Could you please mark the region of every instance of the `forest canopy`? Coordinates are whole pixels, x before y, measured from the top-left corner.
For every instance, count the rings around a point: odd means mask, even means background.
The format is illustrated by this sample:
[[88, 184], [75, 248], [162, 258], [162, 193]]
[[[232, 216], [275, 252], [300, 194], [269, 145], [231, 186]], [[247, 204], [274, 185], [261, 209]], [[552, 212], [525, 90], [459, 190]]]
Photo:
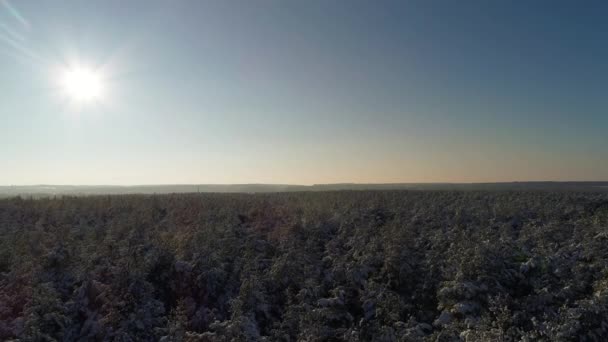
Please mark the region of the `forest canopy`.
[[63, 197], [34, 199], [18, 198], [0, 199], [0, 340], [43, 341], [110, 340], [127, 341], [351, 341], [486, 340], [602, 340], [608, 336], [608, 193], [529, 191], [333, 191], [261, 194], [196, 194]]

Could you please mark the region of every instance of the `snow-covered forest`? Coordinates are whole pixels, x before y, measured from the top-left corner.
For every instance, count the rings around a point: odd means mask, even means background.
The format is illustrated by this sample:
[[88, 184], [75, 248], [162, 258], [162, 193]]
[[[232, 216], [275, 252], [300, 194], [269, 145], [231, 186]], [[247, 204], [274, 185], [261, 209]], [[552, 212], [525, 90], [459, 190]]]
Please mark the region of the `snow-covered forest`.
[[66, 197], [32, 199], [16, 198], [0, 200], [0, 340], [47, 341], [456, 341], [500, 340], [597, 341], [608, 339], [608, 193], [584, 192], [506, 191], [342, 191], [263, 194], [197, 194]]

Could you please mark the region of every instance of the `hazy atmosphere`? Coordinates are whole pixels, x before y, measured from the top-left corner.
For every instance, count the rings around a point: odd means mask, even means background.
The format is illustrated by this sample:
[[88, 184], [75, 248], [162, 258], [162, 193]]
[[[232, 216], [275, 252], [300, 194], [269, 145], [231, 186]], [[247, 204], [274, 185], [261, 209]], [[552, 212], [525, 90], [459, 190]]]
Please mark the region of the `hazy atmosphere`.
[[303, 184], [345, 182], [481, 182], [539, 180], [608, 180], [607, 56], [608, 6], [605, 1], [385, 1], [381, 7], [372, 1], [60, 1], [0, 1], [0, 155], [3, 159], [0, 185], [57, 184], [276, 183]]
[[0, 341], [285, 342], [373, 342], [608, 341], [608, 1], [488, 0], [0, 0]]

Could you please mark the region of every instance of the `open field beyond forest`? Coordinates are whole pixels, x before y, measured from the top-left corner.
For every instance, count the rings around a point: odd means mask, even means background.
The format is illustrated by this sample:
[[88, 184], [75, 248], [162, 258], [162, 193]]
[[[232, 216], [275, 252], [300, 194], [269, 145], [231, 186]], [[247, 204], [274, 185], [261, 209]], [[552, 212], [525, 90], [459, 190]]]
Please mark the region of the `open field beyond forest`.
[[45, 341], [107, 340], [124, 341], [447, 341], [455, 340], [478, 341], [494, 340], [599, 341], [608, 339], [608, 196], [607, 192], [492, 191], [339, 191], [261, 194], [208, 194], [132, 195], [0, 200], [0, 340]]

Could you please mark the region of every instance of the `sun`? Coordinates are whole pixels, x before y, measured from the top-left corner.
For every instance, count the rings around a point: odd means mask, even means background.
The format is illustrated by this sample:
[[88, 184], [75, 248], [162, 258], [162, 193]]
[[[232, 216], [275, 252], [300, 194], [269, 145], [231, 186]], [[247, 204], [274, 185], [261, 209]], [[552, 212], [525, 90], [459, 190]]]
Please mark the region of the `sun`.
[[103, 79], [101, 73], [93, 69], [80, 66], [73, 66], [65, 69], [61, 76], [60, 84], [63, 91], [67, 97], [76, 102], [91, 102], [100, 99], [103, 94]]

